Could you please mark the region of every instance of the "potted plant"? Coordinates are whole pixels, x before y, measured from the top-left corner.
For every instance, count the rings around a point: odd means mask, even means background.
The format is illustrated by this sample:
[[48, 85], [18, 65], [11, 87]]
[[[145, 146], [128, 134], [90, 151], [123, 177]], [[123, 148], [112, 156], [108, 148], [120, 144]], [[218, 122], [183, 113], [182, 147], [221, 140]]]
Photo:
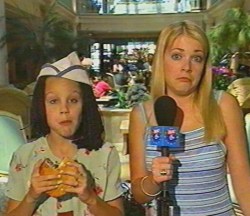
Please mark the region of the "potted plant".
[[141, 102], [148, 100], [150, 97], [148, 90], [145, 85], [143, 75], [139, 75], [141, 74], [137, 75], [135, 79], [134, 78], [135, 83], [130, 85], [126, 88], [125, 87], [126, 91], [125, 92], [123, 87], [121, 90], [115, 90], [115, 94], [117, 97], [118, 102], [116, 106], [116, 107], [121, 108], [130, 108], [136, 105]]
[[143, 83], [135, 83], [135, 84], [129, 87], [126, 94], [126, 98], [129, 107], [132, 107], [143, 101], [145, 101], [149, 99], [150, 97], [147, 89]]

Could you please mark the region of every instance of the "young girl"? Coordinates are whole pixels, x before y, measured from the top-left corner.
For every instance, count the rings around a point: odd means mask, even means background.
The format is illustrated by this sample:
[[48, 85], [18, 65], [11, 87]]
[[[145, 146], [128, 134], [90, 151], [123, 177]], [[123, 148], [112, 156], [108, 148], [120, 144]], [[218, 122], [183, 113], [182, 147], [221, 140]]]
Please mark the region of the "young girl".
[[[103, 133], [104, 131], [101, 119], [89, 79], [86, 72], [82, 67], [77, 54], [74, 52], [66, 57], [52, 64], [45, 64], [40, 72], [34, 92], [31, 113], [32, 133], [38, 139], [30, 143], [24, 145], [15, 152], [10, 167], [8, 183], [6, 194], [9, 199], [7, 206], [6, 215], [45, 216], [85, 216], [90, 215], [101, 216], [110, 215], [119, 216], [123, 215], [123, 210], [119, 175], [120, 173], [120, 167], [118, 154], [115, 148], [107, 143], [103, 144]], [[41, 174], [46, 172], [43, 168], [45, 163], [46, 168], [58, 171], [47, 175]]]

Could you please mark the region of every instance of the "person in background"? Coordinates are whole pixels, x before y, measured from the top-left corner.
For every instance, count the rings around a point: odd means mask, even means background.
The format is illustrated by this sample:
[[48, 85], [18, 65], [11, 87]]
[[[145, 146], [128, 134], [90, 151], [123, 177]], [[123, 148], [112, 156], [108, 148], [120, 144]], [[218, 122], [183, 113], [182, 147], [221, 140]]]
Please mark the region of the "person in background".
[[94, 94], [96, 98], [99, 98], [106, 95], [110, 92], [111, 92], [112, 88], [108, 83], [106, 80], [105, 75], [103, 78], [99, 77], [98, 78], [97, 76], [93, 78], [93, 88]]
[[145, 81], [145, 85], [149, 91], [150, 89], [150, 82], [152, 74], [152, 67], [154, 55], [153, 53], [149, 53], [147, 56], [147, 60], [144, 64], [145, 72], [144, 71]]
[[117, 74], [118, 73], [123, 72], [124, 67], [123, 66], [120, 62], [120, 60], [116, 58], [113, 60], [112, 72], [113, 74]]
[[[167, 181], [169, 194], [175, 208], [179, 210], [179, 215], [218, 215], [223, 216], [234, 215], [233, 205], [230, 196], [227, 179], [227, 171], [230, 174], [235, 195], [244, 215], [250, 216], [249, 202], [250, 198], [250, 169], [247, 154], [246, 136], [244, 126], [242, 111], [236, 99], [231, 95], [223, 91], [216, 91], [212, 89], [212, 75], [209, 51], [210, 49], [208, 39], [204, 31], [197, 25], [189, 21], [174, 23], [163, 29], [159, 37], [152, 70], [151, 95], [151, 100], [134, 107], [130, 115], [129, 137], [130, 163], [132, 190], [135, 199], [142, 204], [153, 200], [161, 191], [161, 183]], [[157, 124], [154, 112], [154, 103], [157, 98], [164, 95], [171, 97], [176, 101], [179, 111], [183, 112], [183, 116], [177, 115], [176, 122], [180, 122], [179, 126], [184, 138], [184, 144], [183, 149], [172, 149], [169, 157], [163, 157], [160, 152], [155, 152], [154, 157], [149, 154], [145, 141], [149, 132], [148, 127]], [[166, 116], [169, 110], [166, 106]]]
[[[120, 166], [119, 157], [115, 147], [110, 144], [103, 141], [104, 129], [92, 89], [92, 85], [76, 53], [73, 52], [64, 58], [52, 64], [45, 64], [42, 68], [38, 77], [34, 92], [31, 111], [32, 133], [36, 140], [22, 146], [14, 153], [10, 167], [6, 195], [9, 199], [5, 216], [19, 215], [32, 216], [30, 215], [43, 216], [79, 216], [88, 215], [103, 216], [107, 215], [122, 216], [124, 215], [122, 200], [121, 196], [122, 192], [120, 184]], [[47, 175], [43, 174], [46, 170], [44, 166], [45, 161], [47, 168], [51, 172]], [[57, 168], [61, 172], [54, 172]]]
[[146, 71], [151, 72], [152, 71], [152, 67], [154, 55], [155, 54], [149, 53], [147, 56], [146, 62], [143, 64], [145, 65], [143, 65]]

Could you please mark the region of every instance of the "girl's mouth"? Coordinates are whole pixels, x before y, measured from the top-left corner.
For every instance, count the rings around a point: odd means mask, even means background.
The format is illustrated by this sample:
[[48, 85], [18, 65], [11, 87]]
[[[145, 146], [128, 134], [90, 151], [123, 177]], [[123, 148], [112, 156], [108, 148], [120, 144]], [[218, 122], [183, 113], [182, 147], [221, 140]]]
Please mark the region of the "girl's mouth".
[[68, 120], [64, 120], [66, 121], [61, 121], [60, 124], [63, 125], [68, 125], [72, 123], [72, 121]]
[[191, 82], [191, 79], [190, 79], [186, 77], [181, 77], [176, 79], [179, 81], [184, 82]]

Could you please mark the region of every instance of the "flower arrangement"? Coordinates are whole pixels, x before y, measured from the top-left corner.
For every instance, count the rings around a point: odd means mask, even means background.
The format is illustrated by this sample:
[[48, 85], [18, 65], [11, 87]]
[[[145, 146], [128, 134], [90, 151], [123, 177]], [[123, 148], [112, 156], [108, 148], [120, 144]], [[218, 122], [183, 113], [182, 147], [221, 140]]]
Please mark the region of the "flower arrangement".
[[129, 87], [126, 94], [126, 99], [128, 102], [128, 106], [131, 107], [132, 107], [143, 101], [145, 101], [149, 99], [150, 97], [148, 93], [148, 91], [145, 85], [141, 83], [135, 83], [135, 84]]
[[126, 108], [130, 108], [143, 101], [149, 100], [150, 96], [147, 89], [143, 83], [136, 83], [132, 85], [128, 87], [128, 88], [125, 92], [124, 89], [118, 90], [113, 91], [113, 95], [117, 97], [117, 103], [115, 106], [116, 108], [120, 108], [124, 109]]
[[233, 80], [233, 75], [231, 71], [226, 67], [222, 66], [224, 67], [214, 67], [212, 68], [213, 78], [213, 88], [217, 90], [227, 90], [228, 87]]

